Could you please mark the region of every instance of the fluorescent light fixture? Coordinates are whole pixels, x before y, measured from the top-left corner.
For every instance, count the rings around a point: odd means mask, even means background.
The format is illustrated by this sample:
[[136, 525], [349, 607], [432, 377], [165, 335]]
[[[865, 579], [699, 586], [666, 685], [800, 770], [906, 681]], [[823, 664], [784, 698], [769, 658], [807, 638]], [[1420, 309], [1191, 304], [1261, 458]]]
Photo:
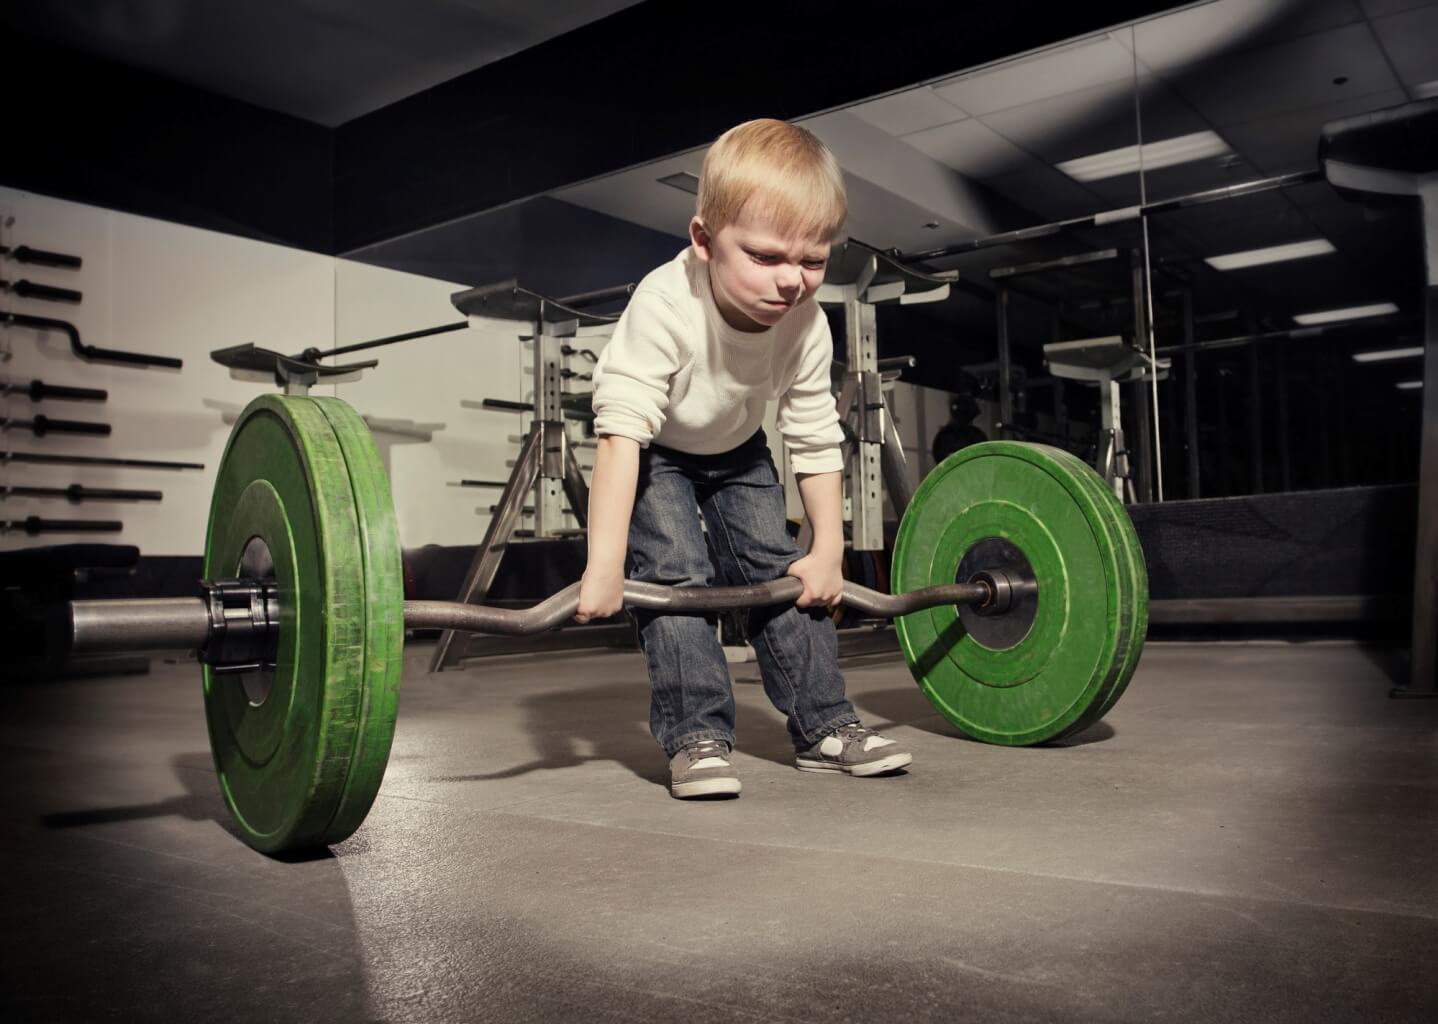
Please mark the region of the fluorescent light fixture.
[[1420, 346], [1395, 349], [1370, 351], [1354, 353], [1352, 357], [1355, 362], [1366, 363], [1421, 357], [1425, 350]]
[[1293, 319], [1301, 325], [1308, 326], [1397, 313], [1399, 308], [1391, 302], [1386, 302], [1360, 306], [1294, 315]]
[[1079, 182], [1094, 181], [1137, 171], [1141, 168], [1147, 171], [1230, 153], [1229, 145], [1213, 131], [1206, 130], [1187, 135], [1126, 147], [1058, 163], [1056, 168]]
[[1432, 98], [1438, 95], [1438, 79], [1437, 79], [1418, 84], [1413, 91], [1415, 99], [1421, 99]]
[[1411, 381], [1397, 382], [1396, 387], [1400, 390], [1417, 390], [1423, 388], [1423, 382], [1420, 380], [1415, 380]]
[[697, 196], [699, 182], [699, 178], [688, 172], [680, 172], [656, 179], [658, 182]]
[[1205, 262], [1218, 271], [1226, 271], [1326, 254], [1335, 252], [1334, 245], [1322, 238], [1232, 253], [1205, 258]]

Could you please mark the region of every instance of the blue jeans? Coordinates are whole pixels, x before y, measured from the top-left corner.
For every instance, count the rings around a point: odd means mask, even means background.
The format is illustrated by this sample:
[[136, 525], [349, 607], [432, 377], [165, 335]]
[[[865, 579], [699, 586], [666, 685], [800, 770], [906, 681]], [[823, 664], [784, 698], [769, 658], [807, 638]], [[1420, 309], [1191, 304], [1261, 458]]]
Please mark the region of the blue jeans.
[[[738, 448], [718, 455], [694, 455], [653, 445], [641, 450], [636, 498], [628, 537], [632, 579], [685, 587], [751, 584], [780, 578], [802, 554], [786, 530], [785, 494], [761, 430]], [[734, 743], [735, 707], [730, 676], [716, 630], [717, 615], [681, 615], [634, 609], [640, 646], [646, 656], [651, 686], [651, 732], [670, 757], [686, 745], [709, 738]], [[767, 696], [786, 717], [789, 733], [797, 749], [805, 749], [841, 726], [858, 721], [837, 666], [837, 635], [826, 608], [800, 609], [788, 603], [749, 611], [749, 630]]]

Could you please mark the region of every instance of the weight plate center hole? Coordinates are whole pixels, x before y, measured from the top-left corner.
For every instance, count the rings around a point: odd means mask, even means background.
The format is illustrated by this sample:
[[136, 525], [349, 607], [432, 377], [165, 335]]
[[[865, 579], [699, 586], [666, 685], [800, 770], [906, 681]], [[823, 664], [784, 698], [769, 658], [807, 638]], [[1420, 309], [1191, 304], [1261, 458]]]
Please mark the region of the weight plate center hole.
[[967, 633], [982, 646], [995, 650], [1005, 650], [1017, 646], [1030, 634], [1037, 612], [1039, 597], [1037, 583], [1031, 566], [1023, 551], [1006, 538], [988, 537], [978, 541], [965, 552], [955, 572], [955, 583], [981, 583], [989, 589], [989, 598], [982, 603], [957, 605], [956, 609]]
[[[257, 536], [248, 541], [240, 559], [236, 574], [239, 578], [273, 582], [275, 574], [273, 558], [270, 549], [263, 539]], [[272, 691], [275, 680], [275, 671], [271, 668], [239, 673], [239, 682], [251, 706], [258, 707], [263, 705]]]

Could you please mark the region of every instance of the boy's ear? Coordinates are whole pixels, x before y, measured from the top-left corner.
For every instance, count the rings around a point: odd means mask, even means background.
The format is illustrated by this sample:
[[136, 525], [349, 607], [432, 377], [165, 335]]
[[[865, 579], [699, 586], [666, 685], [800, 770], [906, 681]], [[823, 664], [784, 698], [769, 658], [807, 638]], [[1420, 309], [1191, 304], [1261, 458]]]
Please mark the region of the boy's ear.
[[692, 245], [701, 260], [708, 262], [712, 256], [712, 239], [701, 218], [697, 215], [690, 220], [689, 232]]

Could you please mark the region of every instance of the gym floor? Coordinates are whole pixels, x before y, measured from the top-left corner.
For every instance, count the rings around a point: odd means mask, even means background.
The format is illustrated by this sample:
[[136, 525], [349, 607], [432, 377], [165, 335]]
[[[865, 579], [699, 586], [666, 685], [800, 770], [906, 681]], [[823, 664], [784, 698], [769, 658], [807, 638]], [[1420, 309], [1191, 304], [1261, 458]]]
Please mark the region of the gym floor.
[[448, 1020], [1023, 1021], [1433, 1021], [1438, 989], [1431, 953], [1438, 947], [1438, 701], [1388, 700], [1396, 656], [1344, 644], [1150, 645], [1126, 696], [1103, 722], [1064, 746], [1005, 750], [959, 739], [921, 695], [897, 654], [844, 663], [851, 696], [865, 719], [912, 746], [916, 762], [908, 774], [862, 781], [795, 772], [782, 723], [766, 702], [753, 665], [736, 665], [742, 798], [687, 804], [667, 797], [667, 765], [647, 733], [647, 688], [638, 654], [581, 652], [493, 658], [438, 677], [425, 674], [430, 647], [412, 644], [390, 773], [370, 817], [355, 837], [320, 858], [282, 863], [252, 852], [230, 834], [209, 757], [195, 665], [155, 659], [150, 673], [8, 687], [3, 742], [3, 1014], [8, 1020]]

